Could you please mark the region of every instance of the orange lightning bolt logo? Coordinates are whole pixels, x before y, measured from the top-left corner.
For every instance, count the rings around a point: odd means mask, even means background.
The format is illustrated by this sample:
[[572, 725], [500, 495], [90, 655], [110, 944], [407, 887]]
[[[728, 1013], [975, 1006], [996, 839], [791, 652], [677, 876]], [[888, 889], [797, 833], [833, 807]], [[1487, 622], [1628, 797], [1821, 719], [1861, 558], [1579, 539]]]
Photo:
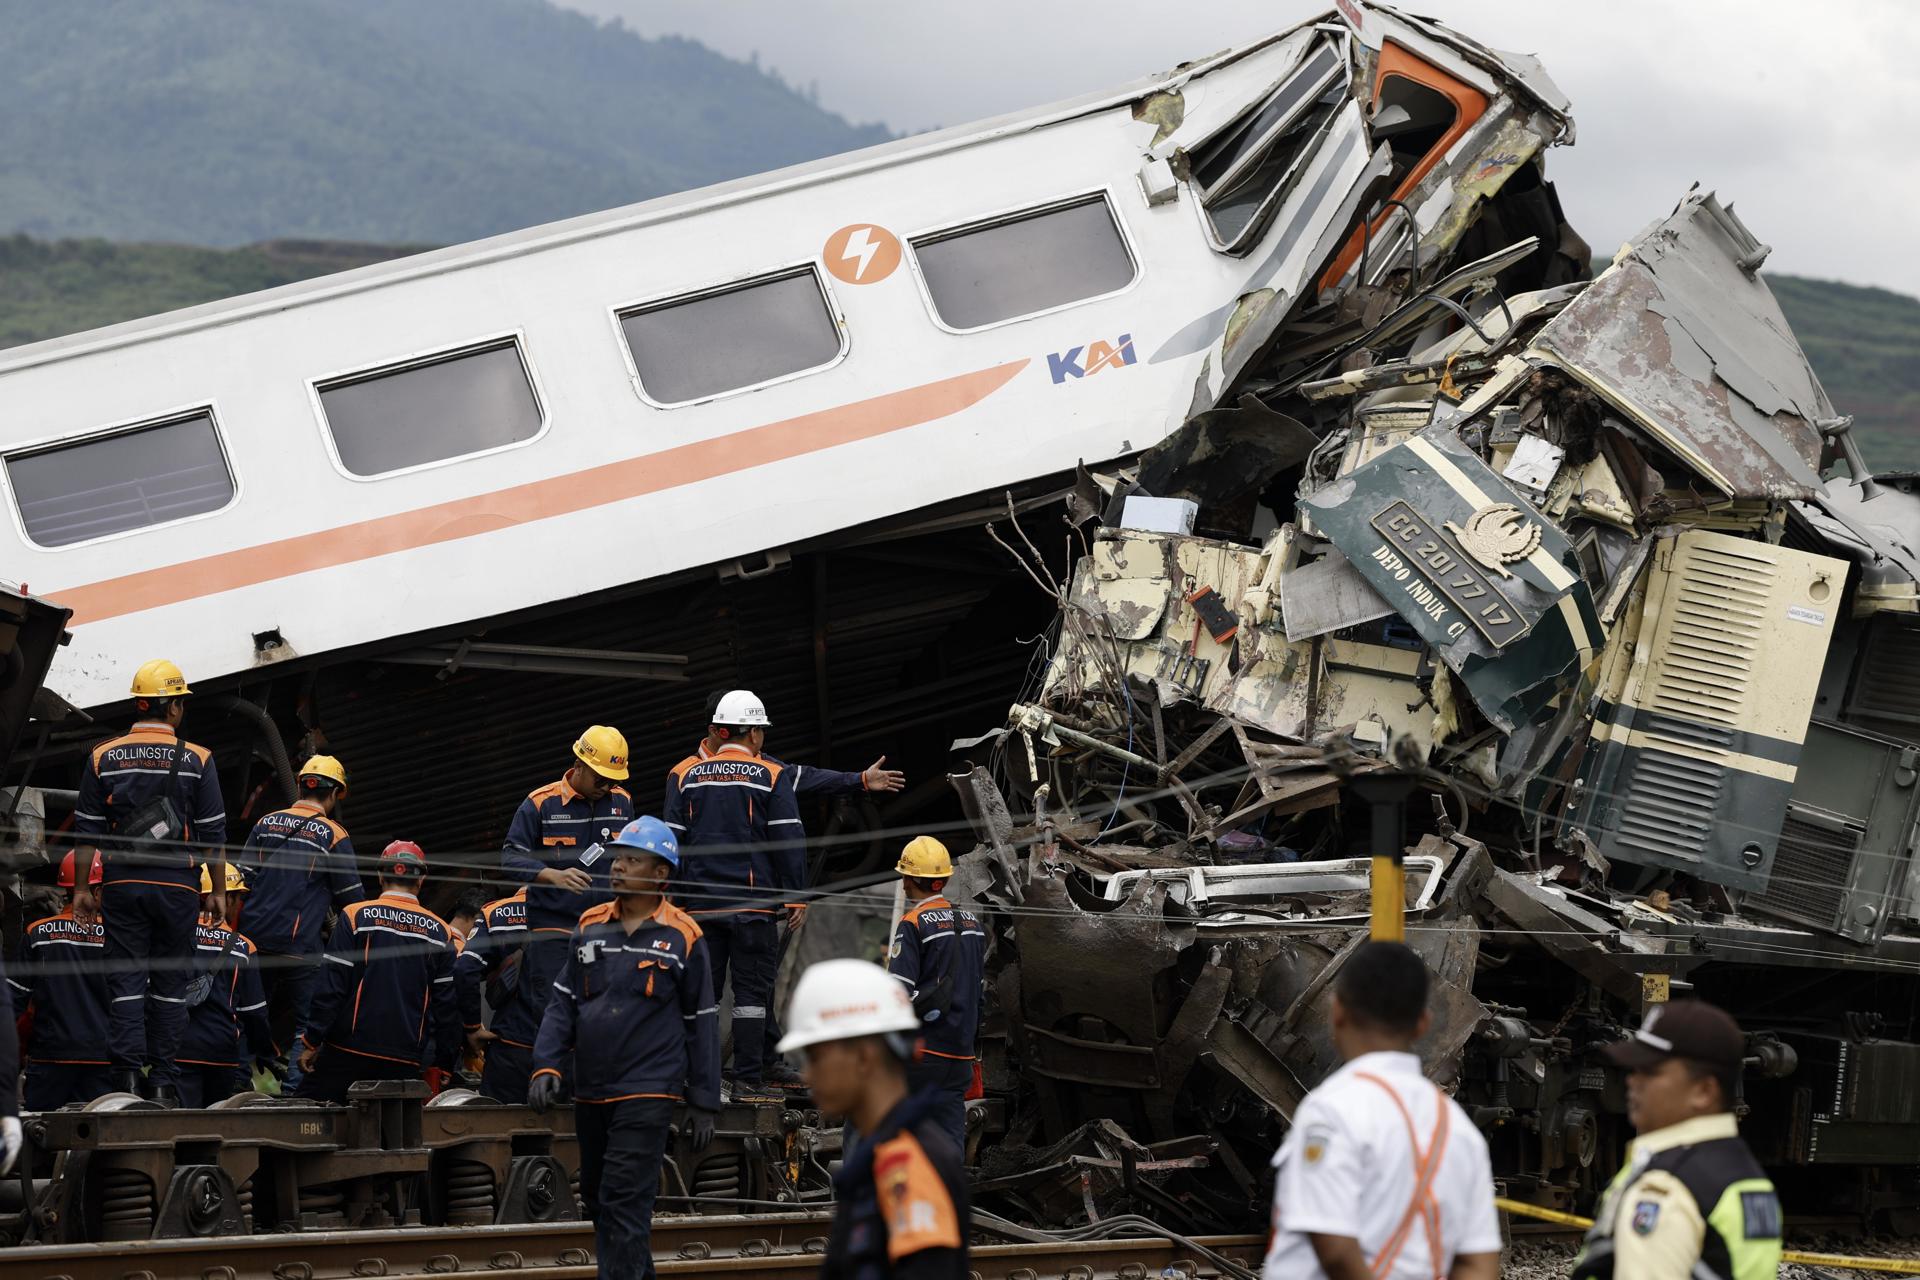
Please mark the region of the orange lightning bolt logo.
[[887, 278], [899, 265], [903, 251], [898, 238], [884, 228], [872, 223], [856, 223], [841, 228], [828, 237], [822, 252], [823, 265], [836, 279], [849, 284], [871, 284]]

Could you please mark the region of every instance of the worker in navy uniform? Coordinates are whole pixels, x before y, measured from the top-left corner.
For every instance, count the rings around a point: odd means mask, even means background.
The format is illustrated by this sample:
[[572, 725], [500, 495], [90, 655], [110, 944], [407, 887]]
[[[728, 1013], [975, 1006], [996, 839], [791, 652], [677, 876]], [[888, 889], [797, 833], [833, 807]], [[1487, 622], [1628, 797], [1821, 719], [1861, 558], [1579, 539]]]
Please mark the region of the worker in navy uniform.
[[915, 1010], [922, 1020], [923, 1047], [920, 1056], [907, 1069], [911, 1089], [932, 1091], [938, 1100], [934, 1118], [947, 1129], [958, 1151], [965, 1153], [965, 1096], [973, 1084], [975, 1048], [982, 1002], [986, 935], [977, 916], [948, 902], [943, 893], [954, 868], [947, 847], [931, 836], [919, 836], [906, 845], [895, 869], [903, 878], [909, 907], [896, 926], [887, 966], [890, 973], [906, 985]]
[[207, 850], [207, 860], [224, 865], [227, 818], [211, 751], [179, 736], [189, 685], [177, 665], [160, 658], [138, 668], [131, 687], [138, 718], [126, 734], [95, 747], [81, 775], [74, 825], [76, 836], [96, 843], [105, 852], [102, 909], [114, 922], [105, 950], [110, 996], [109, 1046], [116, 1090], [138, 1093], [144, 1085], [155, 1100], [177, 1105], [177, 1053], [187, 1018], [183, 992], [189, 980], [200, 908], [196, 846]]
[[[526, 935], [521, 998], [531, 1001], [530, 1027], [537, 1028], [555, 978], [566, 961], [568, 940], [583, 911], [608, 900], [606, 859], [600, 853], [635, 816], [630, 793], [619, 784], [629, 778], [628, 746], [622, 733], [608, 725], [590, 726], [573, 744], [574, 762], [560, 780], [535, 790], [520, 805], [511, 821], [501, 859], [502, 874], [510, 881], [527, 885]], [[515, 1099], [525, 1097], [527, 1077], [509, 1078], [506, 1067], [513, 1055], [505, 1055], [495, 1075], [497, 1085]]]
[[1782, 1211], [1775, 1189], [1738, 1133], [1732, 1107], [1738, 1094], [1747, 1040], [1731, 1016], [1705, 1001], [1689, 999], [1652, 1006], [1636, 1034], [1601, 1051], [1609, 1063], [1628, 1070], [1628, 1113], [1638, 1135], [1628, 1149], [1626, 1163], [1608, 1186], [1571, 1275], [1579, 1280], [1772, 1280], [1782, 1260]]
[[[762, 751], [763, 757], [791, 771], [796, 802], [809, 796], [836, 797], [875, 793], [897, 793], [905, 788], [904, 772], [887, 769], [884, 755], [860, 773], [796, 764], [790, 765]], [[782, 1034], [776, 1009], [769, 1005], [763, 1040], [762, 1082], [770, 1088], [795, 1089], [802, 1087], [800, 1078], [773, 1049]], [[714, 718], [725, 693], [715, 693], [707, 704], [708, 734], [697, 746], [696, 755], [703, 760], [713, 757], [728, 739], [715, 733]], [[805, 915], [791, 912], [787, 927], [780, 933], [774, 964], [776, 977], [783, 963], [789, 946]]]
[[187, 988], [188, 1026], [181, 1045], [181, 1104], [192, 1109], [210, 1106], [252, 1086], [248, 1064], [275, 1056], [268, 1024], [266, 1002], [255, 961], [255, 947], [232, 923], [248, 890], [238, 868], [229, 864], [226, 870], [227, 916], [218, 914], [211, 869], [203, 866], [201, 883], [203, 910], [197, 927], [195, 976]]
[[806, 1079], [813, 1099], [823, 1112], [843, 1114], [860, 1136], [847, 1151], [833, 1180], [835, 1213], [821, 1275], [856, 1280], [962, 1280], [970, 1274], [965, 1230], [969, 1209], [960, 1153], [934, 1112], [938, 1104], [933, 1093], [909, 1091], [907, 1072], [922, 1024], [903, 986], [879, 967], [861, 960], [837, 959], [814, 964], [800, 978], [788, 1009], [788, 1032], [777, 1047], [782, 1052], [804, 1051]]
[[257, 973], [265, 996], [275, 1055], [288, 1059], [285, 1083], [289, 1092], [300, 1084], [296, 1047], [303, 1032], [322, 960], [329, 914], [366, 898], [349, 832], [335, 817], [348, 792], [348, 775], [342, 763], [332, 756], [312, 755], [297, 774], [297, 798], [293, 805], [264, 815], [255, 824], [239, 856], [248, 886], [246, 934], [258, 949]]
[[595, 1226], [596, 1257], [601, 1278], [653, 1277], [650, 1224], [675, 1105], [684, 1100], [694, 1152], [709, 1146], [719, 1105], [719, 1038], [717, 1010], [701, 928], [665, 897], [669, 878], [681, 864], [677, 841], [663, 822], [648, 815], [627, 825], [605, 851], [613, 899], [583, 913], [540, 1027], [527, 1103], [542, 1113], [558, 1099], [565, 1062], [573, 1061], [574, 1121], [580, 1156], [580, 1192]]
[[86, 885], [76, 884], [76, 853], [69, 851], [60, 865], [59, 884], [69, 889], [69, 903], [57, 914], [31, 923], [25, 928], [9, 983], [20, 1038], [26, 1050], [25, 1105], [30, 1112], [55, 1110], [70, 1103], [86, 1103], [114, 1089], [105, 1052], [110, 1004], [106, 976], [106, 931], [95, 893], [103, 878], [100, 854], [88, 852], [92, 865]]
[[700, 924], [706, 935], [716, 995], [732, 980], [732, 1098], [745, 1102], [778, 1100], [763, 1081], [766, 1023], [775, 983], [781, 925], [796, 925], [803, 909], [795, 901], [805, 882], [804, 837], [793, 789], [793, 770], [760, 754], [769, 722], [762, 702], [748, 691], [735, 690], [720, 699], [710, 731], [722, 744], [711, 757], [689, 756], [672, 769], [667, 786], [665, 821], [675, 831], [688, 865], [676, 879], [676, 898]]
[[344, 908], [334, 931], [313, 1000], [300, 1063], [304, 1076], [297, 1091], [300, 1096], [342, 1102], [350, 1085], [361, 1080], [424, 1078], [437, 1093], [449, 1076], [462, 1037], [453, 984], [457, 944], [444, 921], [421, 905], [419, 891], [428, 870], [424, 852], [411, 841], [394, 841], [379, 856], [380, 896]]
[[526, 989], [527, 891], [524, 887], [511, 896], [484, 904], [477, 914], [474, 929], [456, 962], [456, 990], [469, 1048], [483, 1054], [479, 1092], [497, 1101], [517, 1104], [524, 1101], [532, 1069], [532, 1053], [546, 1001]]

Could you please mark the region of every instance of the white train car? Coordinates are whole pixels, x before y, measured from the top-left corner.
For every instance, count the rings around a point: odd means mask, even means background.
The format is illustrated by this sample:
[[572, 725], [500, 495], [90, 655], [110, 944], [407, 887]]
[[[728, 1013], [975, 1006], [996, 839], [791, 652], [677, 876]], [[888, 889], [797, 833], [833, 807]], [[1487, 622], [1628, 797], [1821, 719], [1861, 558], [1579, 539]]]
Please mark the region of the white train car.
[[119, 701], [136, 660], [164, 652], [201, 684], [291, 658], [315, 659], [735, 559], [1150, 446], [1226, 390], [1238, 365], [1233, 340], [1264, 311], [1270, 320], [1357, 269], [1362, 201], [1378, 209], [1370, 275], [1402, 260], [1409, 221], [1430, 264], [1455, 241], [1485, 198], [1565, 127], [1564, 104], [1531, 63], [1494, 54], [1429, 24], [1342, 1], [1340, 13], [1115, 92], [245, 297], [0, 353], [0, 574], [73, 609], [73, 642], [56, 660], [50, 687], [83, 708]]

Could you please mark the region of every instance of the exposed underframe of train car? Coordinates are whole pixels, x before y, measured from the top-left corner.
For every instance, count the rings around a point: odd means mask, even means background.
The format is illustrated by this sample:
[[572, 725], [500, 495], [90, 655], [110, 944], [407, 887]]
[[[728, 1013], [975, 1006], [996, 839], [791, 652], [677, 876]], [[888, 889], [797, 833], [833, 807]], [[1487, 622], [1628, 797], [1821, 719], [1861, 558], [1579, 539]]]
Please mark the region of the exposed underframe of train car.
[[[476, 622], [310, 659], [287, 652], [274, 636], [260, 636], [261, 664], [242, 676], [197, 684], [184, 731], [215, 750], [236, 843], [259, 816], [291, 798], [293, 768], [308, 750], [337, 753], [355, 781], [340, 814], [363, 852], [406, 837], [486, 886], [513, 809], [530, 790], [560, 776], [571, 761], [567, 747], [587, 724], [614, 724], [629, 738], [634, 799], [641, 813], [657, 808], [668, 769], [704, 736], [706, 701], [713, 692], [744, 684], [765, 698], [774, 721], [767, 750], [790, 762], [859, 771], [881, 756], [908, 775], [909, 790], [885, 803], [886, 822], [959, 820], [945, 774], [948, 747], [958, 731], [1003, 713], [1007, 690], [1025, 684], [1053, 610], [1050, 599], [1010, 567], [986, 526], [1012, 539], [1010, 512], [1062, 575], [1075, 552], [1062, 516], [1075, 477], [1051, 475], [771, 551], [511, 615], [484, 616], [486, 583], [475, 582]], [[29, 837], [13, 854], [15, 872], [57, 863], [81, 764], [96, 743], [124, 729], [132, 709], [119, 703], [57, 721], [22, 746], [6, 780], [42, 789], [47, 809], [45, 848]], [[858, 796], [808, 808], [808, 831], [825, 845], [821, 874], [858, 873], [879, 866], [881, 805]], [[581, 546], [579, 556], [619, 555], [618, 546]]]

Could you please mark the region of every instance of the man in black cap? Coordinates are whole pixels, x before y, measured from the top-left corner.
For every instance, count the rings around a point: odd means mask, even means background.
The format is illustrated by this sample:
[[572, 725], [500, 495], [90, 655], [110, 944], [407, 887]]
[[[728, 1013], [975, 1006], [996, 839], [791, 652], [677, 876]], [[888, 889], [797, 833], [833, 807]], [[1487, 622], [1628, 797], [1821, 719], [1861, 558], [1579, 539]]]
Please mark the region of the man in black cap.
[[1653, 1006], [1636, 1034], [1601, 1051], [1609, 1062], [1628, 1071], [1628, 1113], [1639, 1137], [1628, 1148], [1626, 1164], [1608, 1187], [1573, 1272], [1574, 1280], [1686, 1280], [1690, 1277], [1748, 1280], [1775, 1277], [1782, 1257], [1782, 1211], [1774, 1187], [1740, 1137], [1731, 1111], [1743, 1066], [1746, 1038], [1729, 1014], [1703, 1001], [1689, 999]]

